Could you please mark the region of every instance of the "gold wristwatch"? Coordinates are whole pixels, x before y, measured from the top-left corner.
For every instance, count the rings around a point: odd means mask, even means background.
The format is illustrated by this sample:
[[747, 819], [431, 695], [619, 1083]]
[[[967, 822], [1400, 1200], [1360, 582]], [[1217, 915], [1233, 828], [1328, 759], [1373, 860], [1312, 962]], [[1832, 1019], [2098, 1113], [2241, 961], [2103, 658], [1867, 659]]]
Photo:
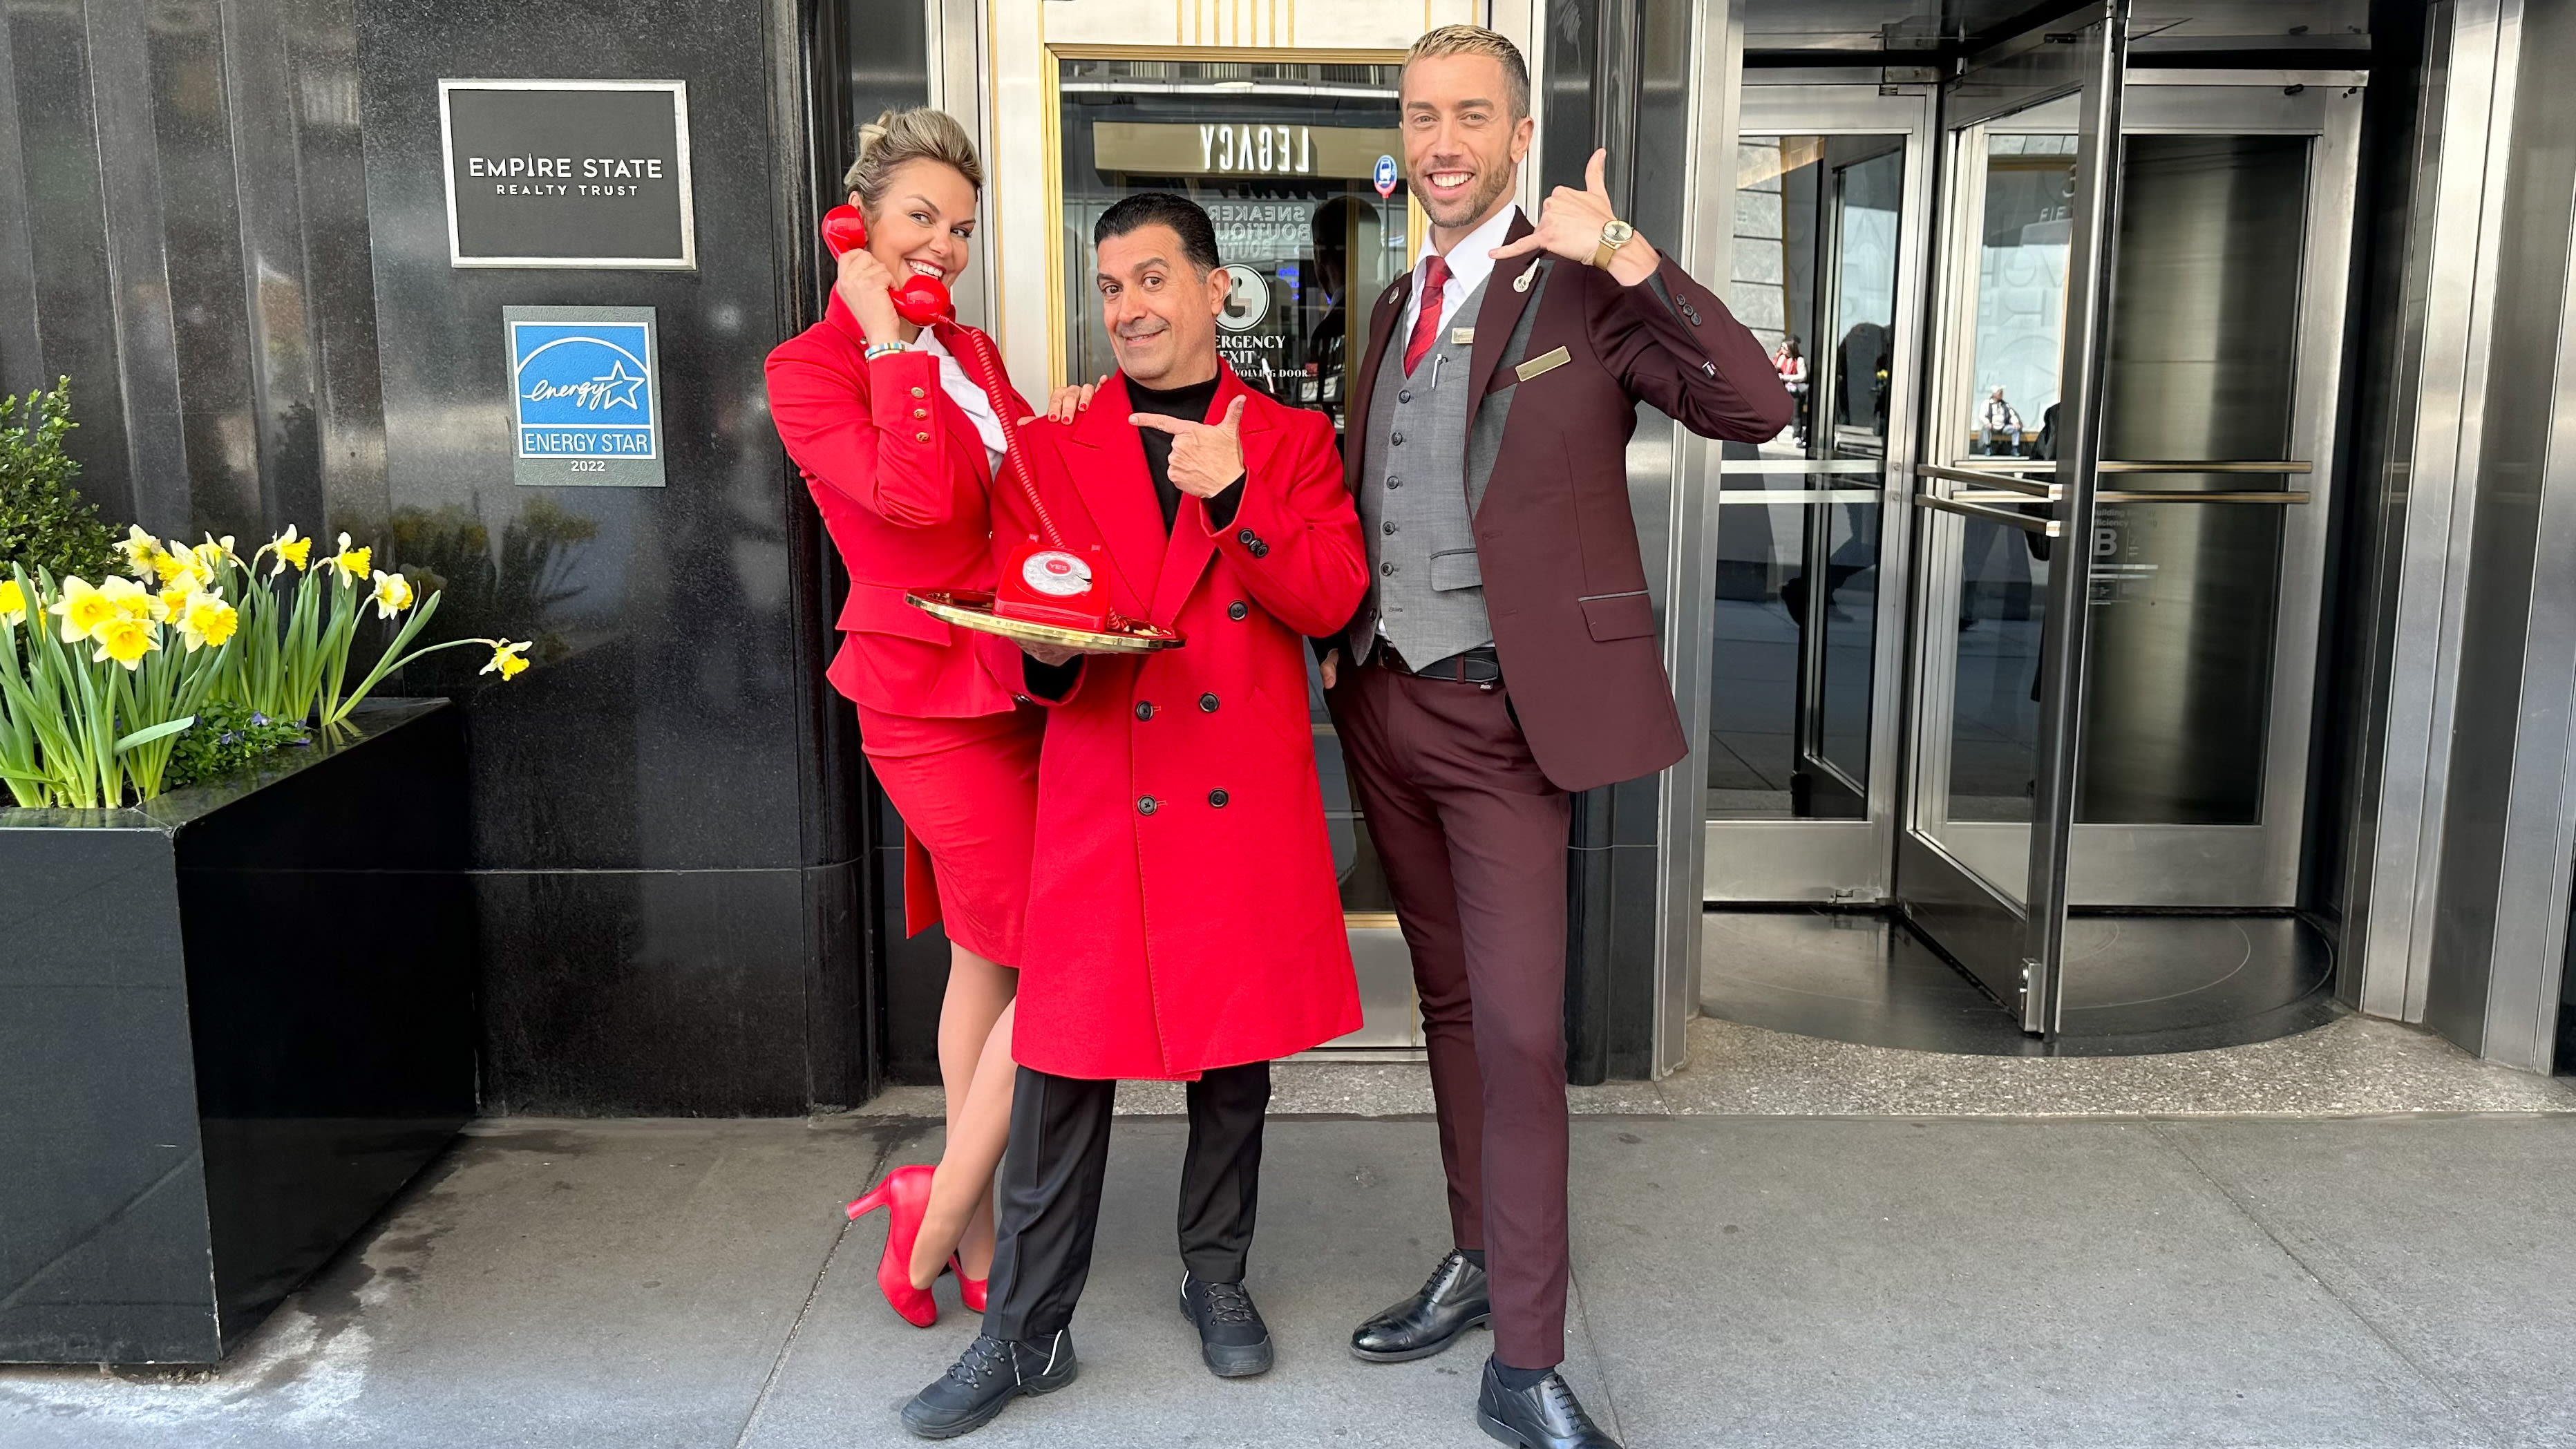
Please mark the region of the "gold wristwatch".
[[1621, 220], [1613, 219], [1605, 225], [1591, 263], [1595, 268], [1607, 270], [1616, 252], [1634, 237], [1636, 231], [1631, 224]]

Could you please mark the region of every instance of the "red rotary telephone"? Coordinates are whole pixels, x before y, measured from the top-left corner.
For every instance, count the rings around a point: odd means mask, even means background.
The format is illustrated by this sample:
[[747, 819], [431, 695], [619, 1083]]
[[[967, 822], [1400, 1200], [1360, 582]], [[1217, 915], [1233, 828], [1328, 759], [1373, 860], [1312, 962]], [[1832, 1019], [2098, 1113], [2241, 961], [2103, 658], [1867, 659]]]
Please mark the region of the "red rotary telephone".
[[[954, 320], [954, 305], [946, 286], [936, 278], [913, 273], [894, 286], [890, 293], [897, 315], [918, 327]], [[821, 218], [821, 233], [834, 258], [866, 244], [866, 226], [861, 213], [853, 206], [845, 204], [833, 207]]]
[[[1002, 617], [1096, 633], [1112, 628], [1106, 559], [1092, 559], [1065, 547], [1018, 455], [1015, 419], [1006, 405], [996, 411], [1006, 442], [1006, 460], [1030, 502], [1044, 536], [1015, 548], [1006, 563], [994, 594], [993, 612]], [[890, 294], [898, 316], [916, 326], [949, 323], [989, 385], [1005, 376], [990, 337], [978, 329], [955, 324], [953, 302], [946, 287], [937, 279], [913, 273], [893, 287]], [[856, 207], [845, 204], [827, 210], [820, 222], [823, 239], [835, 258], [866, 243], [866, 223]]]

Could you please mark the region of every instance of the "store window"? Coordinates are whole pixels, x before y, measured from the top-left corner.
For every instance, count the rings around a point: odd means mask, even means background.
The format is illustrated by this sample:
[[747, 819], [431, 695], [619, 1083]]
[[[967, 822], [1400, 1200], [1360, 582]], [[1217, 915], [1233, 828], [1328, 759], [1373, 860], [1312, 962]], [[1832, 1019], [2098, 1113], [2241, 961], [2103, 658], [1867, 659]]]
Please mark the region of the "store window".
[[[1345, 371], [1366, 353], [1371, 306], [1409, 264], [1419, 232], [1399, 171], [1397, 56], [1377, 64], [1282, 64], [1102, 58], [1059, 59], [1064, 378], [1092, 380], [1116, 369], [1094, 289], [1092, 227], [1105, 208], [1138, 191], [1165, 190], [1186, 194], [1209, 211], [1232, 291], [1218, 331], [1221, 353], [1248, 385], [1284, 403], [1323, 412], [1344, 432]], [[1310, 663], [1307, 699], [1346, 913], [1372, 916], [1393, 910]]]
[[1409, 205], [1394, 159], [1398, 151], [1396, 65], [1243, 64], [1187, 61], [1060, 60], [1066, 377], [1091, 380], [1115, 368], [1093, 290], [1091, 230], [1101, 212], [1126, 195], [1149, 190], [1181, 191], [1209, 211], [1233, 291], [1220, 323], [1220, 348], [1246, 383], [1285, 403], [1326, 411], [1342, 430], [1343, 367], [1366, 349], [1367, 307], [1410, 261]]

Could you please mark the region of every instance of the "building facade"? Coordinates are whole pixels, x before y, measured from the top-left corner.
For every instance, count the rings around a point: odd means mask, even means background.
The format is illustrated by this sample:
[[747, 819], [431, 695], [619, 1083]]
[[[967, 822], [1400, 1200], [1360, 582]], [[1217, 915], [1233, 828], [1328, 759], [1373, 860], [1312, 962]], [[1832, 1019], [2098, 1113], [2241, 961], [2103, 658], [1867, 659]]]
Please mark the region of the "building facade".
[[[1089, 218], [1130, 190], [1177, 186], [1208, 205], [1236, 280], [1224, 351], [1254, 386], [1335, 416], [1376, 293], [1413, 259], [1424, 224], [1395, 176], [1397, 62], [1426, 27], [1471, 20], [1513, 35], [1531, 59], [1539, 127], [1525, 207], [1607, 149], [1613, 194], [1641, 231], [1731, 298], [1798, 396], [1798, 423], [1770, 444], [1716, 446], [1643, 414], [1630, 451], [1631, 496], [1691, 758], [1661, 775], [1582, 797], [1569, 847], [1568, 1031], [1578, 1078], [1656, 1076], [1683, 1063], [1693, 1014], [1902, 1043], [1905, 971], [1928, 962], [2014, 1050], [2177, 1050], [2281, 1034], [2348, 1008], [2425, 1025], [2478, 1054], [2544, 1073], [2576, 1058], [2563, 972], [2576, 828], [2576, 469], [2576, 93], [2548, 81], [2576, 14], [2523, 0], [1901, 4], [1901, 0], [1442, 0], [1419, 13], [1358, 0], [664, 1], [534, 7], [469, 0], [19, 0], [0, 13], [0, 386], [73, 378], [85, 488], [106, 515], [167, 534], [349, 531], [446, 586], [439, 628], [536, 640], [538, 667], [504, 693], [437, 659], [404, 685], [466, 702], [486, 1110], [503, 1113], [801, 1113], [929, 1075], [944, 946], [900, 934], [899, 827], [860, 765], [850, 708], [824, 685], [838, 568], [766, 416], [761, 359], [818, 314], [828, 275], [816, 236], [859, 123], [891, 105], [939, 105], [979, 136], [990, 177], [961, 311], [991, 331], [1029, 396], [1108, 366], [1086, 278]], [[512, 309], [573, 307], [651, 319], [659, 486], [529, 467]], [[1379, 1060], [1418, 1048], [1404, 950], [1318, 694], [1312, 716], [1369, 1025], [1330, 1052]], [[639, 227], [531, 258], [495, 240], [558, 196], [580, 186], [677, 220], [668, 254]], [[649, 142], [613, 134], [559, 176], [538, 143], [641, 114]]]

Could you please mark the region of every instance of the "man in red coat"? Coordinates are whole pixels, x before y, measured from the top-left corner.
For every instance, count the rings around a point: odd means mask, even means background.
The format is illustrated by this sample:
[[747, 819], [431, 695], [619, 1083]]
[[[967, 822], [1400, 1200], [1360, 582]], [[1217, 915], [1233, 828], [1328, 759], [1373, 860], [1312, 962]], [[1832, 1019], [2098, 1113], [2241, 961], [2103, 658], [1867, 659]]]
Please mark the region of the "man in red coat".
[[[1260, 1374], [1272, 1362], [1268, 1332], [1244, 1285], [1272, 1060], [1356, 1030], [1362, 1019], [1319, 791], [1306, 706], [1303, 638], [1341, 625], [1365, 592], [1365, 552], [1328, 419], [1251, 393], [1217, 356], [1215, 320], [1229, 292], [1206, 213], [1178, 194], [1142, 193], [1110, 207], [1096, 223], [1097, 286], [1120, 369], [1072, 424], [1023, 427], [1018, 444], [1068, 548], [1101, 548], [1116, 610], [1185, 635], [1183, 648], [1141, 656], [1044, 652], [1001, 661], [1050, 712], [1040, 766], [1037, 838], [1013, 1042], [1019, 1069], [997, 1205], [999, 1236], [983, 1333], [951, 1370], [904, 1408], [906, 1426], [923, 1437], [948, 1438], [988, 1423], [1013, 1397], [1061, 1388], [1076, 1372], [1067, 1327], [1087, 1277], [1118, 1078], [1185, 1079], [1191, 1134], [1180, 1193], [1181, 1305], [1199, 1330], [1204, 1361], [1220, 1377]], [[1005, 550], [1036, 531], [1018, 490], [996, 487], [996, 543]]]

